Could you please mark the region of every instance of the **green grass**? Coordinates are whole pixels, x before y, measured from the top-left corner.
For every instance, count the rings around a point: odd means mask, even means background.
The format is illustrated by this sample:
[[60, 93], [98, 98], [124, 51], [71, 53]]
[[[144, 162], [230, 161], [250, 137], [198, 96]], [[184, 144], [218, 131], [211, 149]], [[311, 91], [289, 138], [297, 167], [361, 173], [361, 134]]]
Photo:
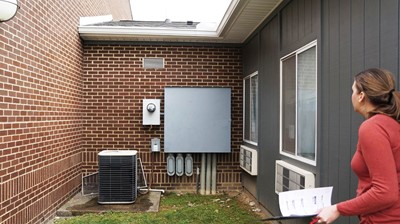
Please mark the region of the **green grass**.
[[164, 224], [168, 223], [177, 224], [239, 224], [255, 223], [261, 218], [252, 212], [249, 206], [242, 203], [235, 198], [227, 195], [221, 195], [205, 196], [193, 194], [177, 194], [171, 193], [164, 195], [161, 199], [159, 212], [155, 213], [135, 213], [113, 212], [109, 212], [102, 214], [87, 214], [82, 216], [78, 216], [64, 220], [58, 220], [56, 224]]

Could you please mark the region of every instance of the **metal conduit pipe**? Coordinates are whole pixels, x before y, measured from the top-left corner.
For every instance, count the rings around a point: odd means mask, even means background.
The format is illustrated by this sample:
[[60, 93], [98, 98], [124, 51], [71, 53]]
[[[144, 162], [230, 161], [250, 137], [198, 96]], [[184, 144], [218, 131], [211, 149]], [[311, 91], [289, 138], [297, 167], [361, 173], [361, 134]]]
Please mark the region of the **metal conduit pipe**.
[[203, 195], [205, 194], [205, 185], [206, 179], [205, 181], [206, 175], [205, 177], [206, 165], [206, 155], [207, 154], [203, 153], [201, 155], [201, 163], [200, 180], [200, 194]]
[[209, 195], [211, 192], [211, 188], [210, 190], [211, 186], [211, 155], [209, 152], [207, 155], [207, 159], [206, 176], [206, 195]]
[[216, 171], [217, 167], [217, 154], [215, 153], [213, 154], [212, 155], [212, 169], [211, 186], [211, 194], [216, 194], [216, 189], [217, 169]]

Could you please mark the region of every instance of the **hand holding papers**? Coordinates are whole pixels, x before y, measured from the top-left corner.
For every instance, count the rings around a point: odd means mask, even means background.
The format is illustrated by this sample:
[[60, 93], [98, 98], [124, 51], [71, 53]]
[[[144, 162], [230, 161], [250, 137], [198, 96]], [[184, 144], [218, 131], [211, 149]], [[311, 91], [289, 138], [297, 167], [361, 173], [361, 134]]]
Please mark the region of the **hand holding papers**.
[[316, 215], [319, 209], [326, 207], [331, 205], [331, 199], [332, 191], [333, 187], [324, 187], [320, 188], [315, 188], [299, 190], [287, 191], [279, 193], [279, 202], [280, 210], [283, 216], [309, 216]]

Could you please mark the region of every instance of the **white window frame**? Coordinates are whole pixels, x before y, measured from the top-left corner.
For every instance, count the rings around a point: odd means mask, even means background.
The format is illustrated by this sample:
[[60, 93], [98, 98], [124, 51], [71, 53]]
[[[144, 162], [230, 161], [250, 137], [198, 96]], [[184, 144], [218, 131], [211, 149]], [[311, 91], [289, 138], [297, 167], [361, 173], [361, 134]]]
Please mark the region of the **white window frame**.
[[[257, 146], [258, 144], [258, 138], [257, 138], [257, 142], [245, 138], [246, 129], [245, 131], [246, 124], [245, 126], [246, 116], [245, 110], [246, 108], [246, 96], [245, 81], [248, 80], [250, 81], [250, 85], [251, 83], [251, 78], [254, 78], [252, 77], [257, 76], [259, 79], [258, 75], [258, 71], [257, 71], [243, 78], [243, 134], [242, 138], [244, 142]], [[251, 130], [251, 126], [252, 114], [254, 114], [250, 112], [249, 119], [250, 123], [249, 127]], [[258, 137], [259, 132], [258, 134], [258, 123], [257, 125], [257, 135]], [[258, 95], [258, 90], [257, 93], [257, 99], [259, 102]], [[257, 107], [257, 114], [258, 112], [258, 105]], [[257, 86], [259, 86], [259, 83], [257, 83]], [[251, 133], [250, 129], [249, 131], [248, 129], [249, 133]], [[250, 109], [251, 111], [251, 107], [250, 105]], [[251, 86], [250, 87], [251, 89]], [[251, 105], [251, 102], [250, 103]]]
[[[280, 154], [311, 165], [316, 166], [317, 160], [317, 138], [318, 128], [317, 130], [318, 124], [318, 110], [317, 112], [318, 104], [318, 62], [317, 39], [308, 44], [286, 55], [280, 59], [280, 123], [279, 138], [280, 136], [279, 144]], [[298, 60], [297, 54], [298, 55], [302, 53], [313, 47], [317, 50], [315, 51], [316, 57], [316, 74], [315, 81], [316, 79], [315, 86], [316, 94], [315, 117], [315, 147], [314, 151], [315, 153], [314, 160], [308, 159], [304, 157], [298, 155], [297, 143], [298, 137], [298, 126], [297, 121], [298, 117], [297, 106], [298, 101], [297, 97], [297, 80], [298, 76], [297, 72]], [[283, 151], [283, 142], [282, 144], [283, 139], [282, 135], [283, 115], [282, 111], [283, 111], [283, 82], [282, 73], [283, 69], [283, 65], [282, 61], [295, 55], [296, 59], [296, 101], [295, 106], [296, 110], [295, 115], [295, 127], [296, 125], [295, 132], [295, 155]]]

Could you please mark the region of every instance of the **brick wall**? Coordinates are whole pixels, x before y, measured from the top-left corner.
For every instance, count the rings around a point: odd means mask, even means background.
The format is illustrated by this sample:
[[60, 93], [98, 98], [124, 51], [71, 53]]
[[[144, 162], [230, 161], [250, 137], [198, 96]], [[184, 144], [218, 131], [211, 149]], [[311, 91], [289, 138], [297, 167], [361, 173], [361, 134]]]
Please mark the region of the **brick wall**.
[[[163, 46], [105, 45], [93, 45], [89, 44], [84, 47], [83, 65], [84, 69], [83, 83], [84, 101], [83, 128], [84, 173], [91, 173], [97, 171], [97, 153], [105, 149], [135, 149], [142, 160], [148, 180], [152, 179], [152, 187], [178, 191], [195, 191], [196, 175], [189, 177], [183, 176], [179, 177], [175, 176], [171, 177], [166, 174], [166, 153], [154, 153], [152, 159], [150, 151], [150, 139], [156, 137], [160, 138], [163, 145], [163, 120], [161, 120], [161, 126], [142, 126], [142, 99], [146, 98], [161, 99], [161, 111], [163, 111], [164, 86], [230, 87], [232, 91], [232, 154], [218, 154], [217, 159], [217, 191], [240, 189], [239, 146], [242, 140], [242, 71], [241, 52], [240, 48], [231, 47]], [[142, 64], [143, 57], [162, 57], [165, 61], [165, 69], [143, 69]], [[201, 154], [194, 154], [194, 168], [200, 166]], [[152, 170], [153, 175], [149, 176]]]
[[82, 121], [81, 117], [82, 107], [82, 47], [77, 30], [79, 16], [102, 15], [108, 13], [108, 6], [103, 0], [35, 1], [19, 0], [21, 8], [14, 19], [5, 23], [0, 23], [0, 223], [10, 224], [42, 223], [50, 218], [60, 204], [64, 203], [69, 196], [79, 190], [82, 165]]
[[[238, 150], [241, 139], [241, 57], [239, 48], [219, 47], [153, 46], [104, 46], [88, 45], [83, 49], [77, 30], [79, 16], [105, 15], [109, 12], [108, 2], [103, 0], [37, 1], [20, 0], [21, 9], [13, 20], [0, 24], [0, 223], [7, 224], [44, 223], [49, 220], [59, 206], [80, 189], [82, 170], [87, 174], [97, 169], [97, 152], [110, 148], [136, 149], [143, 160], [148, 176], [153, 165], [153, 187], [160, 187], [170, 190], [194, 191], [195, 177], [168, 177], [165, 173], [165, 155], [161, 153], [154, 156], [154, 164], [150, 160], [149, 145], [150, 139], [156, 137], [163, 138], [163, 126], [145, 127], [141, 125], [141, 99], [146, 98], [163, 98], [163, 86], [220, 86], [232, 88], [232, 145], [233, 153], [218, 155], [218, 191], [240, 188], [240, 171], [238, 165]], [[161, 70], [141, 69], [141, 57], [165, 57], [167, 68]], [[199, 166], [200, 156], [194, 155], [195, 167]]]

